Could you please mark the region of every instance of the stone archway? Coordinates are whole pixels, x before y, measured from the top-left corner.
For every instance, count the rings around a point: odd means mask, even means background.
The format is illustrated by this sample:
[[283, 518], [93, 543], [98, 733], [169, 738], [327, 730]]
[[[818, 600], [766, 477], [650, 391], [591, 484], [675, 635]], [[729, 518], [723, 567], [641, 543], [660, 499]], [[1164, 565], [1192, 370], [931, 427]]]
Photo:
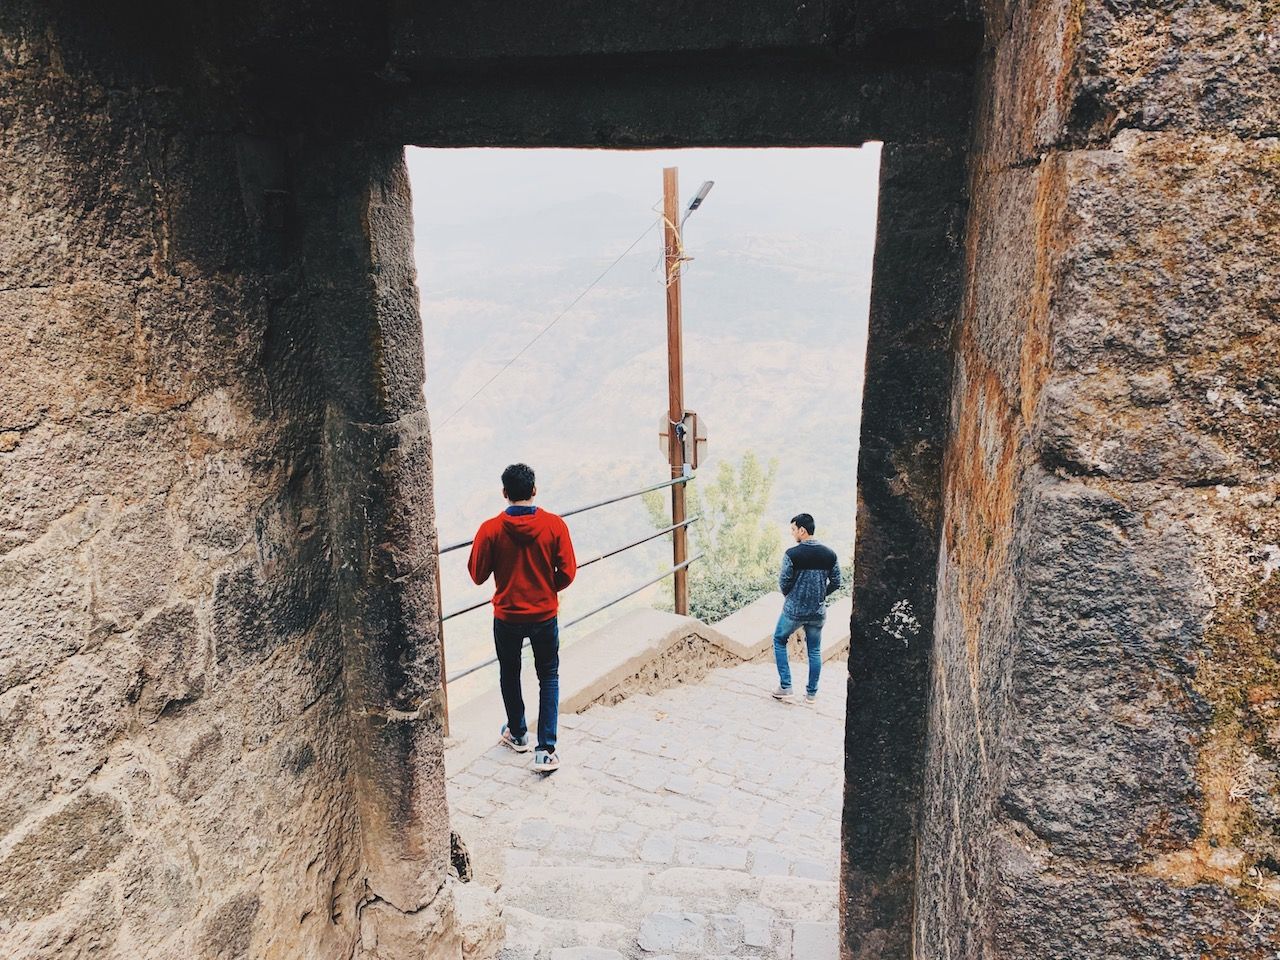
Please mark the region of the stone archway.
[[1116, 10], [1105, 4], [832, 4], [614, 9], [570, 3], [529, 22], [500, 6], [356, 5], [138, 5], [114, 15], [71, 1], [11, 4], [0, 16], [5, 358], [12, 384], [1, 421], [0, 747], [0, 935], [14, 957], [89, 949], [91, 941], [125, 956], [400, 956], [453, 937], [444, 887], [449, 855], [438, 708], [429, 447], [401, 152], [403, 143], [614, 146], [886, 143], [862, 452], [843, 863], [845, 952], [853, 956], [1237, 956], [1275, 946], [1274, 697], [1275, 392], [1275, 81], [1265, 9]]

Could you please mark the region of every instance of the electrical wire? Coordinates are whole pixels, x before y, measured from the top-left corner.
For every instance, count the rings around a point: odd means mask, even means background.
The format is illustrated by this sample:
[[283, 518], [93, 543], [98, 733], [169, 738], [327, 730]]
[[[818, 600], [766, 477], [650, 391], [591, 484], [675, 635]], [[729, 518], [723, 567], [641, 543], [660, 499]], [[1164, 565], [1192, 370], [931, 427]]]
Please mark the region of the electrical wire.
[[652, 231], [659, 221], [655, 220], [616, 258], [561, 311], [465, 401], [442, 421], [436, 429], [441, 429], [473, 401], [520, 358], [528, 349], [544, 335], [578, 303], [619, 263]]

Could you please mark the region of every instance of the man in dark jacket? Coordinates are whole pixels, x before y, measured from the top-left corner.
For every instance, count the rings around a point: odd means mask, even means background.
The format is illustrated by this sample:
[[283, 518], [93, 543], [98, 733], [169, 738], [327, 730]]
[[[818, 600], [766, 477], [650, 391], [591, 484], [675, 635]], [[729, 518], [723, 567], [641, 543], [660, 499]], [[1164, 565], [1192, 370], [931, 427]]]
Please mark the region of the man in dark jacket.
[[836, 553], [813, 538], [816, 527], [813, 516], [802, 512], [791, 520], [791, 533], [797, 544], [784, 553], [779, 579], [779, 587], [785, 598], [774, 636], [775, 658], [779, 675], [779, 686], [772, 695], [779, 700], [790, 700], [793, 696], [787, 646], [790, 636], [803, 626], [807, 646], [809, 669], [805, 700], [809, 703], [815, 702], [821, 670], [821, 632], [825, 621], [826, 597], [841, 587], [841, 576]]
[[530, 639], [540, 688], [535, 769], [546, 774], [560, 765], [555, 749], [558, 715], [558, 593], [573, 581], [577, 566], [569, 531], [563, 519], [532, 504], [536, 491], [534, 470], [524, 464], [512, 464], [502, 474], [503, 494], [510, 504], [503, 513], [484, 522], [475, 536], [467, 568], [475, 584], [483, 584], [492, 573], [495, 582], [493, 631], [500, 672], [500, 687], [508, 719], [500, 733], [500, 742], [520, 753], [530, 750], [520, 676], [524, 639]]

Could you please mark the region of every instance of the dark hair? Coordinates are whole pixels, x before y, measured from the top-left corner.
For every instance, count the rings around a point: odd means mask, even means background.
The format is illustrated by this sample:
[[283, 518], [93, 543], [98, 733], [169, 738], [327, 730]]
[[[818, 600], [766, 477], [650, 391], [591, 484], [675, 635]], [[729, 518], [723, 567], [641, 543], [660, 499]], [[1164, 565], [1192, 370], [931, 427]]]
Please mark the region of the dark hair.
[[809, 535], [814, 535], [816, 527], [814, 519], [809, 513], [800, 513], [792, 518], [791, 523], [806, 530]]
[[501, 476], [504, 494], [509, 500], [518, 501], [530, 499], [533, 495], [535, 484], [535, 475], [533, 469], [524, 463], [517, 463], [508, 466], [503, 472]]

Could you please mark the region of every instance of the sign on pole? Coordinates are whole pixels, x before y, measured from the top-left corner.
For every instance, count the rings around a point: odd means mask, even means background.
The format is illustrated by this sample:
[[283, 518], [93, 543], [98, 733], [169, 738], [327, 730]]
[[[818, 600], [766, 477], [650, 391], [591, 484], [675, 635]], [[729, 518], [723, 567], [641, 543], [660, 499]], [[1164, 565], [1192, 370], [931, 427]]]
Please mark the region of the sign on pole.
[[[707, 446], [707, 436], [704, 423], [696, 412], [686, 410], [681, 424], [677, 426], [683, 445], [683, 463], [687, 463], [695, 471], [699, 468], [700, 462], [705, 459]], [[658, 437], [660, 450], [665, 460], [670, 458], [670, 432], [672, 424], [665, 412], [660, 416]]]

